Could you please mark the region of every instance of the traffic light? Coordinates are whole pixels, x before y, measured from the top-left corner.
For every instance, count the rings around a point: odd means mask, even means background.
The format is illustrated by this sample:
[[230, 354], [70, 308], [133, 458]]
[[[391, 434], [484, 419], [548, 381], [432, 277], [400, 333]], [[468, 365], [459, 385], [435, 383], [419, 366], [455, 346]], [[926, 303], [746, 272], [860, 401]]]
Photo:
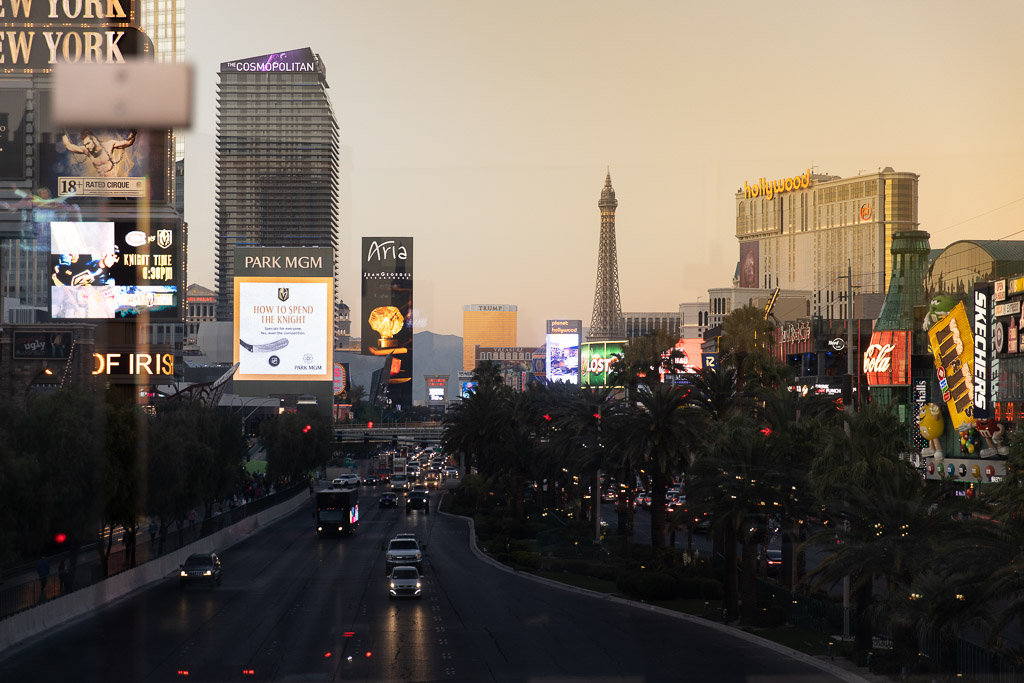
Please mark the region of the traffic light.
[[308, 424], [303, 427], [302, 432], [305, 434], [310, 432], [312, 428], [311, 425]]

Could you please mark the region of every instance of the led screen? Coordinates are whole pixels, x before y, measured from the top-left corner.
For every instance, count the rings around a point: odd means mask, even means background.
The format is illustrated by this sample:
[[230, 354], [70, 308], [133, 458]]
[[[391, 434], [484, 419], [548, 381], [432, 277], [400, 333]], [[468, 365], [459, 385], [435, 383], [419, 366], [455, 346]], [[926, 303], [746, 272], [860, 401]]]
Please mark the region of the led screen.
[[246, 380], [317, 380], [334, 381], [334, 367], [332, 356], [333, 280], [328, 277], [237, 277], [235, 281], [235, 323], [237, 344], [234, 350], [234, 361], [240, 364], [235, 379]]
[[132, 319], [147, 313], [150, 320], [177, 320], [180, 298], [177, 284], [178, 254], [174, 229], [170, 227], [139, 228], [135, 223], [119, 222], [52, 222], [50, 226], [51, 317], [55, 319]]
[[428, 387], [427, 390], [428, 401], [439, 402], [443, 402], [445, 399], [445, 387]]
[[572, 384], [579, 384], [579, 360], [580, 338], [579, 334], [547, 334], [546, 339], [546, 378], [548, 382], [560, 382]]

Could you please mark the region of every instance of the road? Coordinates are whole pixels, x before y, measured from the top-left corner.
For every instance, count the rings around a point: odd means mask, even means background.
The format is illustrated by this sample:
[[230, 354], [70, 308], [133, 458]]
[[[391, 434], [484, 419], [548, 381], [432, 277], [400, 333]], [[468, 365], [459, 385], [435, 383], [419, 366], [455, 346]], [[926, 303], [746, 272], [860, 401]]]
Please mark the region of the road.
[[[820, 669], [732, 635], [657, 612], [552, 587], [500, 570], [477, 558], [469, 548], [468, 524], [460, 518], [440, 514], [376, 509], [373, 489], [362, 489], [362, 524], [354, 537], [320, 540], [313, 535], [311, 510], [307, 506], [221, 554], [225, 570], [222, 586], [180, 588], [174, 576], [12, 653], [0, 662], [0, 680], [153, 681], [427, 681], [662, 681], [687, 680], [744, 681], [819, 681], [832, 679]], [[387, 596], [381, 543], [400, 531], [413, 531], [426, 542], [426, 596], [420, 601], [391, 601]]]

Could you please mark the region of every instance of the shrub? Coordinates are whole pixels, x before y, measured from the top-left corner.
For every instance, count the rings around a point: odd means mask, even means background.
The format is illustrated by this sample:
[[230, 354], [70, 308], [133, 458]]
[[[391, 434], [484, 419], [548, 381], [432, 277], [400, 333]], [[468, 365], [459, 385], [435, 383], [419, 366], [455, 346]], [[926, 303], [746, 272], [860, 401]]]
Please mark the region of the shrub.
[[647, 601], [666, 600], [677, 597], [679, 590], [676, 579], [667, 573], [658, 571], [643, 571], [623, 575], [618, 581], [618, 587], [625, 595]]
[[508, 554], [508, 560], [510, 564], [523, 568], [537, 570], [541, 568], [541, 557], [535, 553], [523, 551], [514, 551]]

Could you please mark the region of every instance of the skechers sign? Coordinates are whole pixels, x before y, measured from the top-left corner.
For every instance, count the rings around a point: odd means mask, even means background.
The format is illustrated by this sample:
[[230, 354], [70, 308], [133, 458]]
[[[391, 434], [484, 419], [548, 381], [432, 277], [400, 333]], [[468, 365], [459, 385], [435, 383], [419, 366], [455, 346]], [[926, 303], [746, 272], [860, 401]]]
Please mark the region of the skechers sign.
[[984, 419], [990, 416], [989, 405], [992, 399], [992, 378], [998, 374], [997, 361], [990, 348], [991, 328], [992, 324], [993, 288], [991, 283], [975, 285], [974, 308], [974, 409], [973, 418]]

